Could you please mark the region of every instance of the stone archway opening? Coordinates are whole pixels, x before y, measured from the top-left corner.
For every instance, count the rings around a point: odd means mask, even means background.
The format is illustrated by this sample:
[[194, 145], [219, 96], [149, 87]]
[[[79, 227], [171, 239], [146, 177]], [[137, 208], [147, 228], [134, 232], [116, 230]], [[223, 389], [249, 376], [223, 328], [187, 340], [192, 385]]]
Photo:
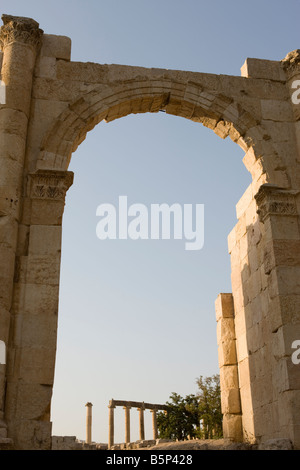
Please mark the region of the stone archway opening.
[[[73, 155], [70, 168], [75, 174], [74, 183], [68, 194], [64, 215], [60, 296], [62, 302], [59, 315], [59, 334], [54, 395], [53, 434], [58, 434], [55, 418], [59, 411], [58, 396], [72, 396], [72, 382], [77, 378], [77, 368], [71, 367], [74, 361], [83, 373], [86, 389], [94, 393], [93, 388], [97, 382], [99, 391], [96, 396], [88, 397], [94, 404], [94, 434], [99, 435], [95, 429], [108, 424], [106, 404], [111, 396], [124, 399], [154, 400], [149, 391], [152, 383], [163, 384], [161, 394], [155, 395], [156, 403], [168, 399], [172, 391], [178, 391], [183, 395], [194, 392], [196, 376], [218, 373], [218, 366], [214, 302], [219, 290], [230, 290], [230, 265], [226, 238], [236, 220], [234, 204], [249, 183], [249, 176], [241, 160], [242, 152], [230, 140], [223, 142], [202, 126], [163, 113], [137, 115], [108, 124], [102, 123], [92, 132]], [[186, 253], [183, 240], [100, 241], [96, 237], [95, 229], [97, 220], [95, 213], [98, 202], [116, 202], [119, 194], [130, 188], [128, 202], [162, 202], [173, 203], [204, 202], [207, 211], [205, 252], [210, 251], [203, 259], [202, 252]], [[81, 325], [82, 337], [93, 343], [103, 343], [105, 347], [85, 349], [83, 342], [78, 355], [76, 325]], [[143, 356], [145, 364], [140, 372], [140, 378], [135, 382], [135, 370], [141, 366], [134, 356]], [[163, 371], [168, 376], [175, 375], [173, 389], [166, 387]], [[235, 186], [235, 194], [227, 198], [228, 188], [221, 183], [226, 175], [228, 185]], [[81, 410], [81, 402], [71, 398], [66, 406]], [[187, 322], [184, 337], [180, 337], [178, 327], [181, 321]], [[186, 180], [190, 180], [190, 191], [183, 191], [184, 182], [180, 183], [183, 173]], [[167, 365], [172, 349], [178, 365]], [[71, 378], [68, 387], [61, 385], [66, 376], [66, 367]], [[126, 134], [128, 142], [122, 143], [122, 155], [115, 142], [121, 141]], [[117, 305], [113, 298], [119, 294], [124, 305]], [[98, 380], [92, 377], [100, 363], [101, 367]], [[213, 185], [204, 186], [208, 175], [212, 177]], [[157, 175], [161, 171], [161, 176], [150, 182], [149, 175]], [[231, 173], [240, 169], [238, 182]], [[218, 263], [227, 265], [222, 276]], [[135, 383], [135, 388], [126, 387], [126, 380]], [[122, 360], [117, 359], [115, 348], [121, 351]], [[146, 300], [144, 304], [136, 298], [143, 294]], [[120, 181], [114, 173], [114, 168], [119, 168]], [[91, 258], [88, 246], [92, 244], [94, 254]], [[82, 225], [90, 227], [82, 236]], [[115, 294], [111, 290], [111, 281], [115, 281]], [[100, 378], [108, 385], [101, 387]], [[75, 280], [71, 287], [68, 277]], [[207, 282], [213, 276], [215, 284]], [[205, 353], [207, 365], [201, 359]], [[170, 338], [163, 339], [168, 330]], [[123, 394], [118, 391], [121, 385], [124, 389]], [[143, 253], [149, 251], [150, 260]], [[221, 196], [224, 208], [219, 206]], [[193, 323], [193, 332], [187, 326]], [[74, 341], [68, 341], [72, 332]], [[145, 282], [141, 282], [140, 276], [145, 277]], [[84, 190], [88, 182], [89, 191]], [[174, 269], [180, 272], [174, 276]], [[134, 276], [131, 272], [142, 273]], [[130, 272], [126, 275], [126, 265]], [[154, 259], [157, 267], [154, 272]], [[185, 298], [189, 306], [184, 305]]]

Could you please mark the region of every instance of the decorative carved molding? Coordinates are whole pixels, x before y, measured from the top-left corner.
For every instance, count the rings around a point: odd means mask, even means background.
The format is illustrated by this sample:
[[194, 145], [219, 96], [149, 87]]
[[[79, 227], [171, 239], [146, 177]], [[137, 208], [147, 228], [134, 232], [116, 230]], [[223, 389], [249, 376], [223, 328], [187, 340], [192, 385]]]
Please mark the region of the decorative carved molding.
[[43, 30], [39, 28], [39, 24], [31, 18], [18, 17], [9, 15], [2, 15], [2, 19], [4, 24], [0, 29], [0, 47], [2, 50], [8, 44], [14, 42], [20, 42], [31, 45], [36, 48], [40, 45], [42, 36], [43, 34]]
[[35, 173], [29, 175], [30, 185], [29, 193], [31, 198], [36, 199], [65, 200], [65, 196], [67, 191], [72, 184], [74, 175], [73, 172], [64, 171], [46, 170], [39, 170]]
[[295, 197], [298, 191], [288, 191], [274, 185], [265, 184], [260, 187], [258, 192], [255, 196], [258, 208], [257, 212], [259, 216], [260, 221], [264, 222], [265, 218], [270, 215], [279, 215], [296, 216], [298, 215]]

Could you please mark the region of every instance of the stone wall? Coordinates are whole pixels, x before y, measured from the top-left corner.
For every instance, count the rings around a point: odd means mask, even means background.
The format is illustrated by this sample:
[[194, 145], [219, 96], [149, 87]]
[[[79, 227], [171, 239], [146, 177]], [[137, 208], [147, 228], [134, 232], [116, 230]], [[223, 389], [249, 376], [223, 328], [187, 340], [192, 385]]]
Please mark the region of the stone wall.
[[86, 442], [78, 440], [75, 436], [52, 436], [52, 445], [51, 450], [55, 451], [68, 450], [74, 451], [75, 450], [107, 450], [107, 444], [94, 443], [88, 444]]

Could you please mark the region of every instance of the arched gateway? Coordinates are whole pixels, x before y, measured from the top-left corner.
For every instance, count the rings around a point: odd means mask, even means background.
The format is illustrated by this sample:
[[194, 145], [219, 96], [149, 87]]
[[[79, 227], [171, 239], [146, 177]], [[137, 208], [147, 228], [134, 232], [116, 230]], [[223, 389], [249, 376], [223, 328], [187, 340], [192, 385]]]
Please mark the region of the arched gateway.
[[11, 438], [15, 449], [46, 449], [51, 447], [50, 407], [55, 363], [62, 218], [66, 192], [72, 183], [73, 174], [67, 170], [72, 153], [85, 138], [87, 132], [102, 120], [110, 121], [132, 113], [156, 112], [160, 110], [201, 123], [223, 138], [228, 136], [245, 150], [244, 162], [252, 177], [252, 182], [237, 206], [238, 223], [228, 237], [232, 269], [232, 294], [220, 294], [216, 303], [224, 433], [228, 439], [261, 442], [275, 438], [290, 439], [296, 448], [300, 448], [300, 365], [293, 361], [293, 344], [300, 339], [300, 238], [299, 225], [300, 203], [300, 106], [298, 89], [300, 85], [300, 50], [295, 50], [280, 62], [247, 58], [240, 77], [127, 66], [70, 62], [71, 41], [67, 37], [46, 35], [33, 19], [3, 15], [0, 36], [1, 105], [0, 113], [0, 340], [5, 344], [7, 360], [0, 367], [0, 444]]

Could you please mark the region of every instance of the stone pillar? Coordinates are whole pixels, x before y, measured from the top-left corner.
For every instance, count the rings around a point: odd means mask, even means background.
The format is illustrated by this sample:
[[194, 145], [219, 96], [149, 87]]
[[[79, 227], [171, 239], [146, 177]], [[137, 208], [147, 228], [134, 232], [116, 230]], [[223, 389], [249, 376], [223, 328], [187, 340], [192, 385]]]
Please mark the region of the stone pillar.
[[[4, 341], [7, 347], [9, 357], [9, 341], [11, 318], [13, 283], [18, 232], [23, 184], [23, 174], [26, 146], [27, 133], [31, 101], [32, 80], [37, 52], [43, 32], [35, 21], [30, 19], [3, 15], [2, 19], [4, 24], [0, 29], [0, 48], [3, 53], [3, 58], [1, 72], [1, 78], [5, 88], [5, 104], [0, 104], [0, 212], [1, 216], [0, 243], [0, 340]], [[1, 367], [0, 376], [0, 420], [3, 420], [5, 377], [7, 372], [5, 367]]]
[[225, 439], [236, 441], [241, 441], [243, 440], [240, 396], [236, 347], [233, 300], [231, 292], [227, 294], [221, 293], [218, 297], [215, 303], [217, 326], [218, 355], [220, 372], [221, 402], [223, 417], [223, 434]]
[[9, 437], [13, 438], [15, 449], [37, 449], [46, 450], [51, 448], [51, 430], [50, 413], [56, 354], [61, 248], [61, 228], [66, 192], [73, 180], [73, 172], [47, 170], [39, 171], [28, 176], [23, 198], [24, 208], [19, 233], [19, 240], [14, 279], [14, 298], [13, 296], [11, 339], [9, 346], [5, 414], [8, 426]]
[[268, 298], [268, 314], [265, 332], [269, 337], [270, 362], [268, 366], [271, 374], [272, 402], [266, 400], [263, 387], [256, 387], [261, 413], [256, 413], [256, 424], [263, 441], [275, 437], [290, 438], [295, 448], [300, 449], [300, 426], [299, 421], [300, 399], [300, 380], [299, 365], [294, 363], [292, 359], [294, 341], [298, 341], [300, 337], [300, 228], [299, 219], [300, 206], [299, 202], [300, 191], [285, 190], [273, 185], [262, 185], [255, 197], [257, 203], [260, 222], [264, 240], [263, 263], [263, 270]]
[[131, 407], [129, 406], [124, 406], [125, 414], [125, 444], [130, 443], [130, 411]]
[[108, 449], [112, 449], [111, 448], [114, 444], [114, 410], [115, 408], [114, 401], [115, 400], [111, 399], [108, 407], [109, 409], [109, 425], [108, 444]]
[[85, 406], [87, 407], [86, 414], [86, 443], [91, 445], [92, 441], [92, 403], [88, 402]]
[[157, 439], [158, 437], [157, 420], [157, 412], [154, 408], [153, 410], [150, 410], [152, 414], [152, 419], [153, 435], [153, 439]]
[[144, 424], [144, 406], [142, 405], [139, 409], [138, 407], [139, 417], [139, 432], [140, 440], [144, 440], [145, 439]]

